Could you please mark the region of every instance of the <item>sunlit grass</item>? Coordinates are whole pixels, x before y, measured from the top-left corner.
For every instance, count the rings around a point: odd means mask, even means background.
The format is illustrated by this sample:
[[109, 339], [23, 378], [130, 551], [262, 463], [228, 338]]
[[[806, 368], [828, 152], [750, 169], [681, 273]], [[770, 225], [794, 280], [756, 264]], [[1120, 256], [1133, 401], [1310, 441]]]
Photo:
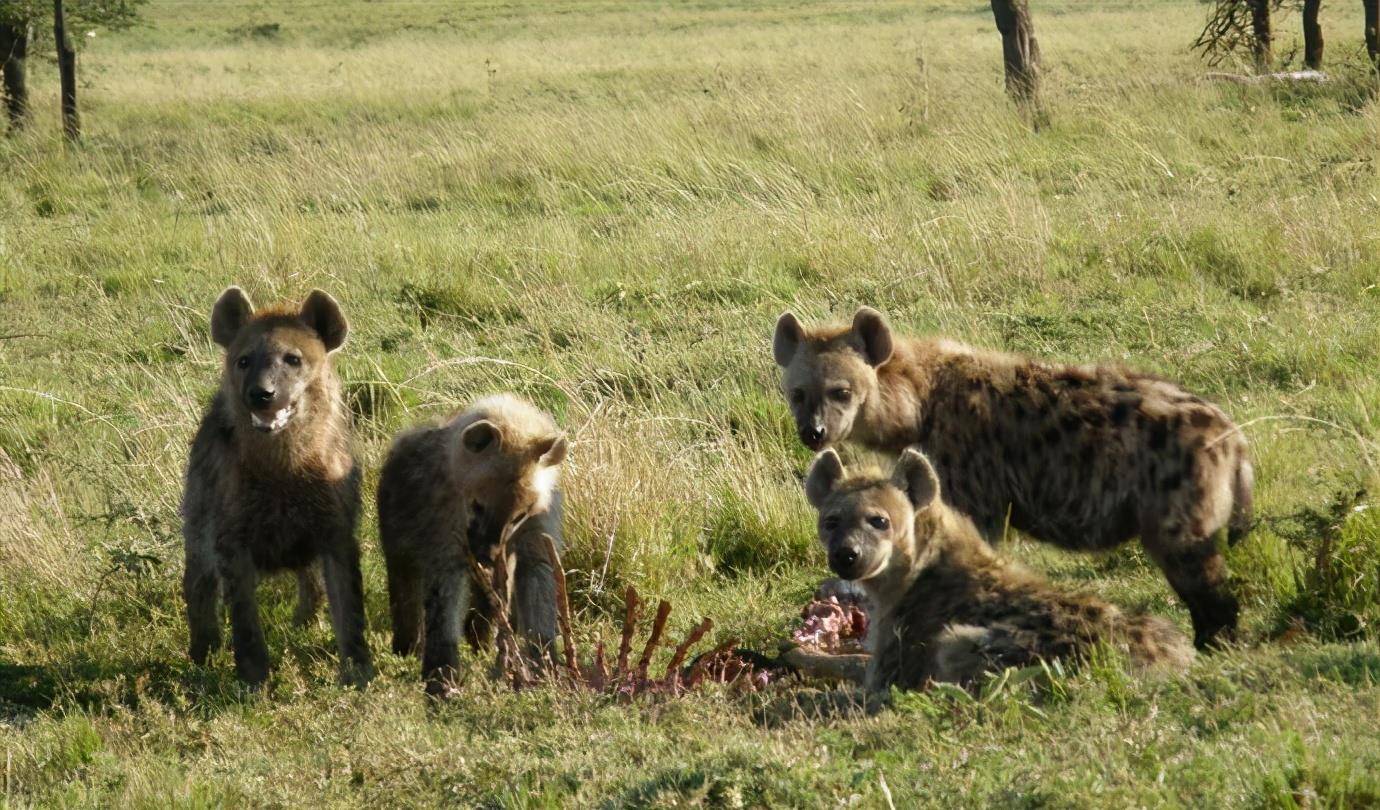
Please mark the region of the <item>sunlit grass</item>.
[[[46, 805], [287, 804], [800, 804], [949, 804], [1163, 806], [1375, 803], [1379, 525], [1351, 494], [1376, 482], [1380, 351], [1380, 118], [1356, 77], [1361, 9], [1332, 3], [1323, 18], [1337, 81], [1324, 87], [1252, 88], [1208, 83], [1187, 47], [1204, 14], [1198, 3], [1109, 4], [1062, 0], [1036, 8], [1051, 123], [1036, 134], [1004, 100], [990, 11], [975, 3], [188, 3], [154, 0], [147, 27], [91, 39], [81, 61], [87, 139], [73, 150], [58, 141], [52, 70], [34, 60], [34, 125], [0, 144], [0, 650], [0, 734], [7, 756], [2, 803]], [[911, 697], [884, 715], [775, 722], [785, 696], [702, 695], [664, 705], [627, 707], [543, 690], [516, 696], [473, 677], [453, 705], [427, 710], [411, 663], [380, 654], [381, 678], [363, 695], [334, 688], [330, 632], [291, 629], [287, 582], [265, 588], [263, 603], [277, 668], [269, 695], [244, 695], [224, 654], [203, 671], [185, 661], [177, 506], [187, 445], [220, 362], [206, 331], [211, 301], [230, 282], [264, 303], [323, 287], [341, 300], [354, 330], [340, 359], [370, 493], [391, 434], [491, 390], [515, 389], [554, 412], [575, 440], [567, 474], [567, 564], [581, 636], [609, 635], [624, 586], [674, 601], [673, 630], [710, 615], [721, 633], [770, 652], [823, 571], [798, 479], [809, 456], [794, 440], [767, 346], [774, 317], [787, 306], [809, 320], [846, 315], [863, 302], [887, 311], [898, 326], [1063, 360], [1119, 362], [1169, 375], [1223, 404], [1246, 429], [1256, 460], [1261, 528], [1230, 554], [1246, 611], [1245, 648], [1201, 661], [1185, 680], [1140, 684], [1101, 662], [1033, 693], [1002, 686], [981, 706], [942, 694]], [[1008, 550], [1058, 579], [1188, 623], [1160, 576], [1133, 548], [1102, 558], [1076, 557], [1020, 540]], [[368, 496], [362, 530], [372, 644], [387, 649], [385, 579]]]

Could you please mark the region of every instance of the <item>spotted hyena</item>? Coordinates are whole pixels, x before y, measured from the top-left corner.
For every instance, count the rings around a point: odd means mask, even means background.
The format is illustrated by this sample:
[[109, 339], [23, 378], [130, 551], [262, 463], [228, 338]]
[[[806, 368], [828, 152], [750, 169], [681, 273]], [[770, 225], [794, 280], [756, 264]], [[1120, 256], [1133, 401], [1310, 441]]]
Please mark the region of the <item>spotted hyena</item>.
[[540, 665], [548, 662], [556, 632], [555, 577], [543, 545], [542, 535], [549, 535], [559, 548], [562, 497], [557, 485], [560, 466], [567, 452], [567, 441], [549, 416], [514, 395], [499, 395], [480, 400], [448, 421], [407, 431], [395, 440], [382, 472], [378, 494], [381, 545], [387, 562], [394, 651], [402, 656], [421, 652], [423, 674], [430, 694], [445, 694], [456, 674], [462, 621], [467, 639], [476, 650], [487, 642], [495, 608], [471, 582], [466, 546], [484, 564], [492, 563], [497, 549], [506, 541], [513, 628], [523, 640], [526, 654]]
[[201, 423], [191, 448], [182, 507], [186, 557], [184, 590], [190, 634], [190, 658], [199, 665], [222, 643], [217, 601], [223, 596], [230, 613], [234, 659], [240, 678], [257, 685], [268, 677], [269, 657], [257, 609], [256, 586], [263, 575], [282, 570], [296, 571], [299, 583], [298, 622], [314, 618], [322, 574], [341, 659], [341, 679], [361, 686], [373, 673], [366, 639], [360, 555], [355, 533], [359, 501], [359, 473], [350, 449], [350, 420], [330, 357], [345, 341], [348, 326], [337, 302], [324, 292], [314, 290], [302, 304], [255, 311], [244, 291], [231, 286], [217, 300], [211, 316], [211, 337], [226, 350], [219, 387]]
[[1235, 631], [1239, 605], [1227, 588], [1225, 564], [1216, 537], [1224, 527], [1233, 540], [1249, 526], [1253, 477], [1244, 436], [1222, 410], [1163, 378], [1106, 366], [1052, 364], [1013, 355], [978, 350], [946, 339], [916, 339], [894, 336], [880, 312], [863, 307], [850, 325], [806, 330], [790, 312], [779, 318], [773, 352], [783, 371], [782, 385], [803, 443], [816, 450], [848, 440], [891, 455], [916, 444], [931, 458], [953, 506], [971, 517], [989, 542], [1000, 537], [1007, 525], [1067, 549], [1104, 550], [1136, 536], [1190, 610], [1198, 646], [1208, 645]]
[[1047, 660], [1084, 658], [1095, 644], [1106, 643], [1123, 649], [1137, 668], [1180, 670], [1192, 660], [1194, 650], [1171, 623], [1155, 616], [1131, 616], [1098, 599], [1055, 589], [1042, 579], [1002, 559], [982, 539], [972, 521], [943, 502], [936, 470], [917, 448], [904, 451], [890, 476], [868, 471], [848, 474], [834, 450], [822, 451], [812, 466], [805, 484], [807, 496], [818, 511], [818, 532], [834, 573], [861, 586], [871, 603], [871, 623], [867, 638], [871, 656], [865, 682], [868, 691], [920, 688], [932, 680], [968, 685], [986, 673]]

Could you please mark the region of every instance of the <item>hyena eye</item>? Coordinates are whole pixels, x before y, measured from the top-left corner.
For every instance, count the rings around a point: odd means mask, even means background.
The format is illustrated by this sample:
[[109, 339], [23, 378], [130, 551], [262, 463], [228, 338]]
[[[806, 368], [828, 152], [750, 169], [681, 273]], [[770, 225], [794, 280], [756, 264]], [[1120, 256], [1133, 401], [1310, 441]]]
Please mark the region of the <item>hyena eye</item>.
[[477, 517], [483, 515], [484, 511], [483, 505], [476, 500], [470, 504], [470, 510], [472, 515]]
[[846, 402], [851, 398], [851, 391], [844, 388], [837, 388], [830, 391], [830, 395], [835, 401]]
[[832, 532], [838, 528], [839, 524], [839, 519], [836, 517], [828, 517], [822, 521], [822, 528], [826, 531]]
[[287, 365], [295, 367], [301, 365], [301, 359], [300, 355], [292, 354], [288, 354], [283, 357]]
[[242, 370], [248, 368], [250, 364], [250, 359], [248, 355], [237, 358], [236, 364], [237, 368]]
[[804, 399], [805, 395], [803, 389], [796, 388], [791, 393], [791, 401], [797, 404], [801, 403]]
[[886, 530], [889, 526], [889, 521], [887, 517], [880, 515], [869, 516], [867, 520], [868, 524], [873, 528], [877, 530]]

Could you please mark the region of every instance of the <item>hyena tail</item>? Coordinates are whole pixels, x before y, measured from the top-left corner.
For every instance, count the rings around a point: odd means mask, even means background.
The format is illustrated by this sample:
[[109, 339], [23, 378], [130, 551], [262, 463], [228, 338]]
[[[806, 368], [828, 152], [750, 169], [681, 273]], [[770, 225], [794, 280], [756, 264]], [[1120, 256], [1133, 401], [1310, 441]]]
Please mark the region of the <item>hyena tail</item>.
[[1253, 498], [1254, 476], [1253, 467], [1243, 448], [1233, 479], [1232, 486], [1233, 503], [1227, 529], [1227, 537], [1229, 545], [1234, 545], [1250, 531], [1253, 526]]

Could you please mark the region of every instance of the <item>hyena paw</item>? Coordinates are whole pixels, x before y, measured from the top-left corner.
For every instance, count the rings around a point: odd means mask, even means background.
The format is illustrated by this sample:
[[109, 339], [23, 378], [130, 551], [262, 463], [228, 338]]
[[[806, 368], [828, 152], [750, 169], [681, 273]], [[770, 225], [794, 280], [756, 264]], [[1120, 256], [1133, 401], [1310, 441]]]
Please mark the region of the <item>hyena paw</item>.
[[238, 662], [236, 668], [240, 679], [253, 689], [258, 690], [267, 682], [269, 675], [269, 669], [267, 663], [251, 662]]
[[364, 689], [373, 678], [375, 674], [372, 665], [369, 661], [351, 661], [347, 660], [340, 666], [339, 679], [341, 685], [353, 687], [359, 689]]
[[452, 682], [446, 681], [429, 681], [426, 686], [426, 694], [431, 698], [438, 701], [448, 701], [459, 696], [460, 692], [459, 688]]
[[189, 657], [194, 665], [199, 666], [205, 666], [211, 654], [220, 648], [220, 640], [204, 639], [199, 640], [194, 640], [189, 647]]
[[299, 604], [294, 611], [292, 618], [292, 623], [295, 628], [309, 628], [318, 626], [318, 611], [316, 605], [305, 605]]

